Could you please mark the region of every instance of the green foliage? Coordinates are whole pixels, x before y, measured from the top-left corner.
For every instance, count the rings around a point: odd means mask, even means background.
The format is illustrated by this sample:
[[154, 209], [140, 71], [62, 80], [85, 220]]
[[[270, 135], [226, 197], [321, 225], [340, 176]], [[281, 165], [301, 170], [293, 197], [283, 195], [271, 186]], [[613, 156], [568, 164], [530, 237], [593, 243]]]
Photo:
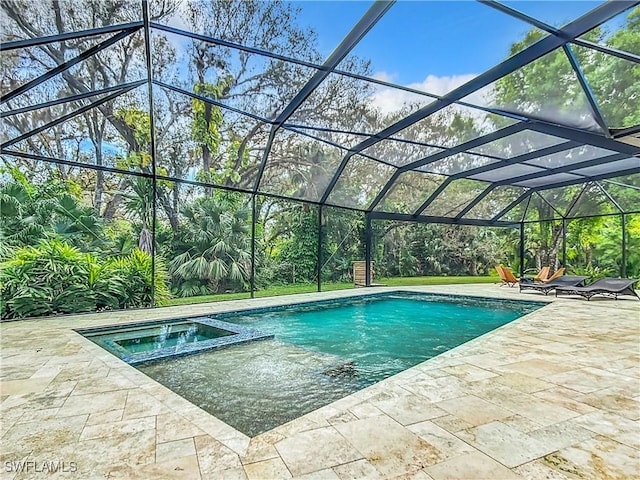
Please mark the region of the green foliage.
[[273, 281], [289, 283], [304, 283], [314, 281], [317, 277], [318, 228], [317, 209], [299, 209], [298, 213], [293, 216], [289, 237], [283, 241], [274, 259], [275, 265]]
[[640, 278], [640, 214], [635, 214], [633, 215], [627, 215], [626, 227], [627, 235], [627, 262], [626, 269], [628, 278]]
[[467, 227], [450, 225], [393, 223], [389, 222], [379, 235], [383, 235], [381, 244], [383, 249], [377, 249], [375, 264], [380, 276], [387, 276], [454, 275], [486, 275], [490, 273], [494, 265], [505, 260], [505, 256], [502, 252], [502, 237], [508, 232], [482, 227]]
[[[161, 257], [156, 257], [155, 266], [155, 277], [152, 277], [152, 256], [136, 247], [128, 256], [106, 261], [105, 268], [110, 276], [123, 279], [127, 287], [118, 298], [120, 308], [128, 308], [148, 306], [152, 306], [155, 296], [155, 305], [164, 305], [170, 296], [169, 289], [167, 283], [168, 274]], [[153, 285], [155, 281], [155, 290]]]
[[20, 248], [15, 252], [15, 256], [2, 264], [0, 279], [1, 296], [3, 300], [2, 318], [11, 318], [62, 313], [71, 313], [91, 311], [117, 306], [116, 292], [125, 287], [121, 279], [116, 277], [110, 278], [108, 282], [96, 258], [90, 254], [84, 254], [74, 247], [59, 240], [44, 240], [38, 246]]
[[[495, 95], [498, 104], [519, 111], [551, 117], [568, 115], [575, 117], [577, 111], [588, 111], [585, 95], [563, 49], [557, 49], [496, 82]], [[634, 126], [640, 123], [640, 110], [636, 107], [640, 96], [640, 65], [630, 62], [583, 47], [572, 45], [572, 49], [610, 128], [621, 128]], [[640, 7], [636, 7], [627, 16], [625, 24], [611, 35], [601, 28], [596, 28], [583, 37], [595, 43], [602, 43], [612, 48], [629, 52], [640, 52]], [[542, 38], [546, 34], [534, 28], [528, 32], [522, 41], [513, 44], [510, 51], [511, 56]], [[592, 123], [583, 126], [594, 127]]]
[[[64, 313], [74, 313], [147, 306], [151, 305], [151, 256], [137, 249], [127, 256], [116, 260], [101, 261], [93, 254], [83, 252], [60, 239], [42, 240], [38, 245], [18, 248], [12, 258], [0, 264], [0, 296], [3, 300], [0, 308], [2, 318], [17, 318]], [[156, 301], [161, 304], [167, 301], [166, 272], [156, 261]]]
[[[192, 125], [192, 137], [200, 143], [206, 145], [213, 152], [217, 152], [221, 139], [219, 128], [223, 121], [222, 108], [200, 100], [192, 99], [192, 109], [194, 113], [194, 117]], [[223, 96], [224, 91], [228, 88], [225, 80], [218, 84], [202, 83], [197, 83], [194, 87], [194, 93], [201, 96], [217, 100]]]
[[120, 109], [113, 115], [124, 122], [131, 130], [135, 143], [135, 148], [132, 150], [145, 150], [151, 142], [151, 125], [149, 114], [145, 111], [134, 107], [126, 109]]
[[44, 238], [57, 237], [64, 238], [75, 245], [89, 245], [96, 247], [102, 243], [102, 224], [91, 207], [83, 206], [77, 196], [72, 193], [77, 188], [73, 182], [64, 182], [55, 176], [41, 184], [34, 184], [24, 181], [24, 175], [14, 170], [12, 180], [0, 183], [0, 258], [7, 258], [14, 248], [26, 245], [34, 245]]
[[[611, 128], [621, 128], [634, 126], [640, 124], [640, 110], [637, 106], [640, 96], [640, 65], [583, 49], [576, 50], [580, 53], [584, 71], [608, 123]], [[619, 29], [607, 38], [605, 43], [612, 48], [628, 52], [640, 53], [640, 5], [627, 14], [625, 24]], [[615, 89], [611, 86], [615, 81]]]
[[180, 235], [176, 242], [175, 255], [169, 265], [174, 285], [173, 290], [178, 295], [187, 295], [193, 292], [203, 293], [207, 288], [209, 293], [234, 289], [244, 289], [249, 278], [250, 266], [250, 212], [238, 194], [219, 194], [212, 197], [200, 197], [184, 208], [183, 213], [186, 221], [181, 226]]

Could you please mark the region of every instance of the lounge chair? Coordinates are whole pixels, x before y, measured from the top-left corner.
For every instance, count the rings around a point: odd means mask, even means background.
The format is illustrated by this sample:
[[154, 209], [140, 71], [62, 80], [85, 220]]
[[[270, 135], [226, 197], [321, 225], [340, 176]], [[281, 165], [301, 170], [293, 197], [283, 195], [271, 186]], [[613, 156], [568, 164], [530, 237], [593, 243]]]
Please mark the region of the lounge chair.
[[500, 286], [502, 286], [506, 284], [506, 279], [504, 275], [504, 273], [501, 266], [496, 264], [495, 269], [500, 279]]
[[502, 282], [500, 286], [506, 285], [512, 287], [516, 285], [519, 281], [515, 276], [509, 267], [504, 267], [499, 265], [495, 267]]
[[612, 295], [616, 300], [618, 295], [631, 295], [640, 298], [633, 288], [634, 284], [640, 280], [636, 279], [614, 278], [608, 277], [597, 280], [593, 283], [587, 286], [565, 286], [556, 288], [556, 297], [559, 293], [574, 294], [580, 295], [588, 299], [597, 294]]
[[549, 266], [545, 266], [540, 269], [540, 270], [536, 276], [532, 278], [530, 277], [521, 277], [520, 281], [523, 282], [543, 282], [547, 281], [548, 275], [549, 277], [550, 268]]
[[549, 277], [545, 280], [542, 281], [545, 283], [547, 283], [555, 280], [564, 275], [565, 269], [564, 267], [560, 267], [552, 276]]
[[552, 290], [558, 287], [567, 287], [582, 286], [584, 282], [588, 277], [584, 276], [562, 276], [552, 281], [545, 283], [527, 283], [521, 282], [519, 285], [519, 291], [530, 289], [544, 293], [546, 296]]
[[542, 267], [538, 274], [534, 277], [534, 281], [539, 282], [545, 282], [548, 280], [550, 271], [550, 267], [549, 266], [545, 266], [543, 267]]
[[496, 271], [498, 274], [501, 281], [499, 286], [509, 285], [509, 283], [506, 278], [504, 273], [503, 268], [500, 264], [495, 266]]

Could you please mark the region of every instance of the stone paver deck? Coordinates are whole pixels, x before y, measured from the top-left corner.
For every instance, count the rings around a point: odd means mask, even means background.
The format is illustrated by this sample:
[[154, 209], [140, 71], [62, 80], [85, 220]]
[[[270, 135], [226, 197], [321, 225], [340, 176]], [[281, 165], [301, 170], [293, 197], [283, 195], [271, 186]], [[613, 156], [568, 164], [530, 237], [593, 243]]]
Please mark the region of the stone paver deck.
[[115, 312], [1, 323], [0, 426], [1, 437], [0, 478], [277, 479], [281, 478], [320, 479], [392, 478], [433, 479], [512, 479], [640, 478], [640, 302], [630, 297], [618, 300], [569, 298], [557, 299], [492, 285], [403, 288], [407, 290], [551, 301], [549, 305], [426, 362], [254, 438], [247, 437], [121, 361], [71, 330], [76, 328], [198, 314], [382, 291], [376, 288], [137, 311]]

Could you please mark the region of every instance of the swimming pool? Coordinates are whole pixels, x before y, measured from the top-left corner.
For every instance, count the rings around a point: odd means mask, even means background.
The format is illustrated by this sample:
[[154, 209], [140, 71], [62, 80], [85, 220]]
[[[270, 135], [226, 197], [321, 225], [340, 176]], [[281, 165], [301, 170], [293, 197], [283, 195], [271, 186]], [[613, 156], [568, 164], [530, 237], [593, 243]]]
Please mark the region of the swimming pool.
[[541, 307], [544, 303], [514, 301], [404, 292], [350, 297], [343, 299], [212, 315], [217, 320], [259, 330], [275, 336], [271, 339], [138, 366], [141, 371], [205, 410], [250, 436], [261, 433], [413, 366]]
[[82, 329], [76, 331], [129, 364], [136, 365], [164, 359], [193, 354], [208, 350], [260, 340], [273, 338], [273, 334], [265, 333], [249, 327], [225, 322], [208, 317], [198, 317], [187, 319], [165, 320]]

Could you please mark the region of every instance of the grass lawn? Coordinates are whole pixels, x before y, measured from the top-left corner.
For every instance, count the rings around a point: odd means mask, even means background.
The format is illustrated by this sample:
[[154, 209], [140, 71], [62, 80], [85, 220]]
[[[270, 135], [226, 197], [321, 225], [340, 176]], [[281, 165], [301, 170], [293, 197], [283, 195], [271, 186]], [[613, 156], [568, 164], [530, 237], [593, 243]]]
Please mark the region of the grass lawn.
[[[374, 280], [376, 283], [390, 286], [408, 286], [454, 284], [485, 283], [498, 283], [500, 278], [492, 276], [483, 277], [481, 276], [429, 276], [427, 277], [399, 277], [379, 279]], [[249, 292], [240, 292], [180, 298], [175, 298], [168, 301], [167, 305], [183, 305], [199, 303], [223, 301], [250, 298]], [[317, 285], [315, 284], [300, 284], [273, 286], [259, 290], [255, 292], [255, 297], [265, 297], [314, 292], [317, 292]], [[354, 288], [354, 283], [324, 283], [322, 286], [322, 291], [326, 291], [344, 289], [350, 289]]]
[[496, 283], [500, 282], [499, 276], [425, 276], [423, 277], [402, 277], [384, 278], [376, 280], [374, 282], [390, 286], [409, 286], [432, 285], [466, 284], [481, 283]]

